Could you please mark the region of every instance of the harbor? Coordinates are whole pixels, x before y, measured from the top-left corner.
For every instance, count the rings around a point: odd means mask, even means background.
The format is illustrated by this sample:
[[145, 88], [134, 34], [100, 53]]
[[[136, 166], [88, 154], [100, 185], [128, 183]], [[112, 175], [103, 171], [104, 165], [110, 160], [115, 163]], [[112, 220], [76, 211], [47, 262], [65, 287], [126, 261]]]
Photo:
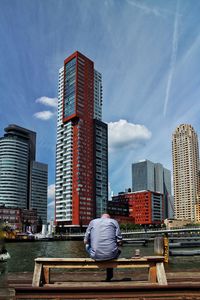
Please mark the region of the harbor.
[[[15, 299], [31, 299], [29, 297], [39, 297], [37, 293], [37, 289], [32, 289], [32, 282], [35, 258], [40, 257], [76, 258], [87, 257], [83, 243], [83, 241], [75, 240], [46, 241], [42, 241], [24, 243], [24, 242], [7, 243], [6, 247], [11, 257], [6, 263], [0, 263], [1, 282], [9, 295], [11, 297], [15, 287], [22, 298]], [[105, 270], [94, 271], [84, 270], [52, 272], [51, 280], [56, 282], [53, 294], [61, 295], [57, 299], [70, 299], [72, 290], [78, 294], [74, 295], [75, 299], [81, 299], [82, 296], [87, 294], [92, 300], [91, 295], [103, 295], [103, 290], [110, 290], [107, 294], [115, 298], [114, 293], [121, 297], [126, 294], [126, 297], [133, 297], [133, 292], [137, 294], [135, 289], [145, 285], [147, 294], [152, 294], [152, 290], [147, 281], [148, 277], [147, 272], [142, 269], [132, 270], [115, 270], [114, 277], [111, 283], [102, 282], [105, 278]], [[157, 291], [155, 297], [166, 297], [171, 285], [171, 293], [176, 286], [175, 294], [180, 293], [184, 286], [193, 286], [194, 289], [199, 289], [200, 285], [200, 275], [199, 271], [200, 259], [200, 255], [186, 256], [178, 256], [169, 256], [169, 263], [165, 265], [165, 270], [169, 287], [162, 291], [164, 296], [161, 296], [161, 289], [155, 287], [154, 292]], [[122, 251], [120, 257], [126, 258], [130, 258], [134, 255], [136, 250], [140, 249], [140, 257], [154, 255], [154, 242], [148, 241], [146, 245], [130, 243], [125, 243], [121, 249]], [[184, 248], [184, 250], [200, 250], [199, 247]], [[48, 295], [50, 287], [46, 287], [42, 288]], [[123, 294], [119, 291], [120, 287], [126, 291]], [[195, 291], [191, 291], [191, 296], [193, 292], [196, 293]], [[29, 298], [23, 298], [25, 295]], [[6, 298], [1, 298], [0, 299], [5, 300]]]

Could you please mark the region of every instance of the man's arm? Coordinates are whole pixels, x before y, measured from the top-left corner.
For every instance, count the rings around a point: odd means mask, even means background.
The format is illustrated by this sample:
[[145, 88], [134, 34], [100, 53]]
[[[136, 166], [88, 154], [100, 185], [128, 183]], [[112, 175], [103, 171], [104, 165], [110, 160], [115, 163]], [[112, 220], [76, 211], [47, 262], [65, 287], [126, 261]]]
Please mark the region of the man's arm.
[[123, 243], [122, 238], [122, 236], [118, 222], [116, 220], [116, 233], [117, 243], [120, 247]]
[[92, 220], [89, 224], [85, 233], [84, 240], [84, 244], [89, 244], [90, 242], [90, 234], [92, 226], [91, 222], [92, 224]]

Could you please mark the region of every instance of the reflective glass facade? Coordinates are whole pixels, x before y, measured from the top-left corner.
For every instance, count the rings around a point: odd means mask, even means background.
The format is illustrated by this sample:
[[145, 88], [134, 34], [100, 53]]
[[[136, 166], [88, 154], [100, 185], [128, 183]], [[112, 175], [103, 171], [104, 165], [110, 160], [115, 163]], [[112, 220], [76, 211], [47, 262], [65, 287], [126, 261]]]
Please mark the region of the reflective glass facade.
[[132, 190], [135, 191], [141, 191], [146, 190], [163, 194], [164, 196], [164, 218], [172, 218], [173, 216], [173, 199], [171, 195], [171, 174], [170, 170], [167, 169], [162, 166], [162, 164], [158, 163], [154, 163], [148, 160], [143, 161], [132, 164]]
[[27, 142], [21, 140], [14, 136], [10, 137], [0, 138], [0, 205], [4, 205], [8, 207], [12, 207], [27, 208], [28, 188], [28, 173], [29, 151]]
[[104, 123], [98, 120], [94, 120], [95, 135], [94, 139], [95, 155], [95, 191], [96, 207], [95, 212], [96, 210], [96, 217], [100, 217], [102, 213], [106, 212], [107, 210], [108, 188], [108, 141], [107, 124]]
[[35, 162], [35, 155], [36, 133], [32, 131], [13, 124], [12, 124], [5, 128], [5, 136], [0, 139], [0, 205], [4, 205], [6, 207], [14, 207], [22, 209], [27, 209], [29, 210], [33, 208], [37, 209], [37, 216], [42, 218], [43, 223], [47, 221], [47, 165]]
[[65, 84], [64, 103], [64, 118], [66, 118], [74, 114], [75, 114], [75, 99], [76, 81], [76, 58], [74, 58], [65, 64], [64, 73], [65, 71]]
[[48, 184], [47, 180], [48, 176], [48, 169], [46, 164], [44, 164], [37, 162], [33, 161], [32, 163], [31, 170], [31, 208], [36, 209], [37, 209], [37, 213], [38, 215], [42, 220], [42, 221], [44, 225], [47, 221], [47, 188]]
[[132, 164], [132, 190], [135, 191], [140, 191], [145, 190], [154, 191], [154, 164], [150, 161], [146, 160], [136, 163]]

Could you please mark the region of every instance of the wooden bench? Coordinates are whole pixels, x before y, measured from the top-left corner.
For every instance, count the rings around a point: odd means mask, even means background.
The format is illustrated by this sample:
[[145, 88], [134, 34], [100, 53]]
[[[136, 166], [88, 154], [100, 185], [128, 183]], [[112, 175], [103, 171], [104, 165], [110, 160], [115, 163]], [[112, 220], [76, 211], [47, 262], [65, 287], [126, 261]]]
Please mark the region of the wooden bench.
[[148, 268], [149, 272], [148, 277], [149, 282], [154, 284], [157, 283], [160, 285], [167, 285], [167, 281], [163, 262], [164, 258], [163, 256], [147, 256], [143, 257], [126, 259], [128, 258], [121, 258], [108, 261], [96, 261], [90, 258], [35, 258], [35, 265], [33, 277], [32, 286], [37, 287], [50, 283], [50, 270], [58, 268], [79, 269], [83, 269], [120, 268]]

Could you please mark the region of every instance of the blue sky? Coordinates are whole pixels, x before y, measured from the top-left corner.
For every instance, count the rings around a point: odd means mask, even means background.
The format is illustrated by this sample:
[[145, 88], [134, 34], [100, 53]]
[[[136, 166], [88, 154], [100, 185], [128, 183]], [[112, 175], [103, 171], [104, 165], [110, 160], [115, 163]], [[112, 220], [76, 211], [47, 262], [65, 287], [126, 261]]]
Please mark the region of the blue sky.
[[58, 79], [58, 70], [63, 64], [64, 59], [76, 50], [81, 52], [95, 62], [95, 68], [103, 75], [103, 120], [109, 124], [109, 178], [110, 188], [115, 194], [131, 186], [131, 164], [142, 159], [149, 159], [155, 162], [159, 162], [172, 171], [171, 144], [171, 134], [180, 123], [191, 123], [199, 136], [200, 132], [199, 117], [200, 113], [200, 24], [199, 20], [200, 1], [196, 0], [84, 0], [0, 0], [0, 133], [2, 137], [4, 127], [11, 123], [17, 124], [37, 132], [37, 160], [49, 164], [49, 216], [52, 216], [55, 178], [56, 109], [56, 103]]

